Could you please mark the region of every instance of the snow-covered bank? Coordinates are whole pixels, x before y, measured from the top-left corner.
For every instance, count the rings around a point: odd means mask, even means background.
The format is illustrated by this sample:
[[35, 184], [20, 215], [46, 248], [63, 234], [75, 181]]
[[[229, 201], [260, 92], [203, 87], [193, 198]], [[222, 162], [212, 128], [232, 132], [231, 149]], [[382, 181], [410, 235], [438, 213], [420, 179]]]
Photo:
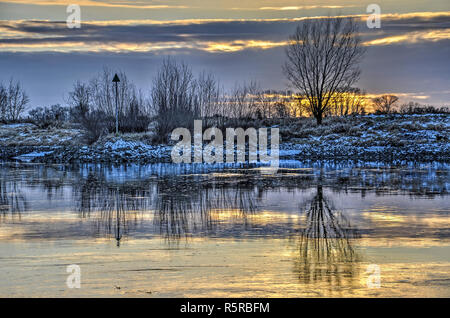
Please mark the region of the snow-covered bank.
[[[372, 115], [343, 118], [329, 118], [323, 126], [316, 126], [306, 119], [293, 119], [279, 125], [281, 138], [280, 151], [280, 158], [300, 160], [329, 159], [397, 160], [431, 160], [450, 161], [450, 116], [445, 114], [430, 114], [428, 115], [400, 115], [378, 116]], [[0, 158], [4, 159], [43, 162], [132, 162], [140, 163], [170, 162], [172, 146], [166, 145], [153, 145], [141, 134], [125, 135], [117, 137], [108, 136], [91, 145], [82, 144], [82, 132], [77, 129], [53, 129], [47, 130], [39, 129], [30, 124], [0, 126]]]

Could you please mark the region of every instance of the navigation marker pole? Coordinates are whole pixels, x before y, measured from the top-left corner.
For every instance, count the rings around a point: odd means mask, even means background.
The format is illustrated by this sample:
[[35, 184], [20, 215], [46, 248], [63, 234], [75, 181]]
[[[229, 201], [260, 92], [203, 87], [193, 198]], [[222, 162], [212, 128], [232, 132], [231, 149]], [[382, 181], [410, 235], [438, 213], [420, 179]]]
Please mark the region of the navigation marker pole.
[[118, 124], [118, 90], [118, 82], [120, 82], [120, 80], [117, 74], [116, 73], [112, 81], [113, 82], [115, 83], [116, 102], [116, 135], [120, 134], [119, 133]]

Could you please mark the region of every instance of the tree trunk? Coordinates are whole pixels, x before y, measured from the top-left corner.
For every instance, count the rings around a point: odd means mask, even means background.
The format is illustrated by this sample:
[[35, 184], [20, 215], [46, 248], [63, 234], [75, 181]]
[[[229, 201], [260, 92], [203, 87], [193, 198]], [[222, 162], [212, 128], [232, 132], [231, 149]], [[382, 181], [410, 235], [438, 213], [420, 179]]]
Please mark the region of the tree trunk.
[[322, 113], [319, 113], [314, 116], [316, 120], [317, 124], [318, 125], [322, 125], [322, 121], [323, 115]]

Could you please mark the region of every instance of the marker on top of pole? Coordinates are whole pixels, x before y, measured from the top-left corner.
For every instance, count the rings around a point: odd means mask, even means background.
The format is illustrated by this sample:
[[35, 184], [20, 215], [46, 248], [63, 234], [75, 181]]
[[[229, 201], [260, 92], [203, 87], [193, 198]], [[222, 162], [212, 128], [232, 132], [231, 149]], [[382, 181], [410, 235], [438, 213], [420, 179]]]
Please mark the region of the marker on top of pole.
[[117, 136], [119, 131], [118, 128], [118, 82], [120, 82], [120, 80], [117, 74], [115, 74], [113, 79], [112, 82], [113, 82], [117, 85], [115, 85], [116, 95], [116, 134]]

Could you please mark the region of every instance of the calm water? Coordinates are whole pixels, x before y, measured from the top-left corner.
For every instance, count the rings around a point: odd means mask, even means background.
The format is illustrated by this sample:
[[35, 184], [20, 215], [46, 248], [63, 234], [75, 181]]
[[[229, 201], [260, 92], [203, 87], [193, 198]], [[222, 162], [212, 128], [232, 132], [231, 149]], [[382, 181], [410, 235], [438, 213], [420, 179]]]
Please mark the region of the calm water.
[[[438, 163], [419, 164], [339, 163], [328, 162], [314, 163], [286, 162], [276, 175], [263, 175], [258, 167], [218, 167], [184, 166], [165, 164], [142, 166], [79, 165], [75, 166], [4, 163], [0, 166], [0, 296], [64, 296], [221, 297], [288, 297], [399, 296], [450, 297], [450, 166]], [[81, 289], [70, 289], [66, 286], [67, 266], [75, 263], [81, 267]], [[380, 286], [369, 288], [367, 282], [373, 282], [374, 268], [380, 268]]]

